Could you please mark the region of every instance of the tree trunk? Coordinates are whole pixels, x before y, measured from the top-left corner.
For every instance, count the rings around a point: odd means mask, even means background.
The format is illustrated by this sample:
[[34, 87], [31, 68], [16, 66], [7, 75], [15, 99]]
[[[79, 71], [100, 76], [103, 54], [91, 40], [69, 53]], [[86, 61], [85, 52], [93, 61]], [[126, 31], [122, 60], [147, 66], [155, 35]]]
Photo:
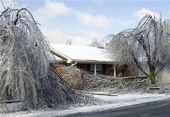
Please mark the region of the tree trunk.
[[152, 86], [154, 84], [156, 84], [156, 77], [155, 70], [154, 69], [150, 69], [150, 73], [149, 77], [151, 81]]

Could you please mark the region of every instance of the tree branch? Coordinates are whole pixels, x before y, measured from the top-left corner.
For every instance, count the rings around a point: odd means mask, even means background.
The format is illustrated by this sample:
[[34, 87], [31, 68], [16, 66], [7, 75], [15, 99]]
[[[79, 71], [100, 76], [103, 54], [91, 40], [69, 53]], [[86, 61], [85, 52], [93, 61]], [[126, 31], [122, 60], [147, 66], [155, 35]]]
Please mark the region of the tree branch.
[[143, 70], [141, 66], [138, 62], [138, 61], [132, 52], [132, 56], [133, 58], [135, 63], [140, 70], [141, 71], [147, 76], [149, 76], [149, 74], [148, 74]]

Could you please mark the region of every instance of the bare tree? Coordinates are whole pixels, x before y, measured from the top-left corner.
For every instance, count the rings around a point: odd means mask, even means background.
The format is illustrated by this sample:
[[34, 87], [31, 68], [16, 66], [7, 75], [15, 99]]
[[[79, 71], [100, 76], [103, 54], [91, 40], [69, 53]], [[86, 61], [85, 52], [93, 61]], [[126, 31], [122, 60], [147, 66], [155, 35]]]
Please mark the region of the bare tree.
[[67, 45], [72, 45], [72, 39], [68, 39], [66, 42]]
[[96, 38], [98, 37], [93, 37], [91, 44], [89, 44], [89, 46], [101, 48], [103, 47], [102, 43]]
[[50, 53], [51, 51], [47, 42], [44, 37], [37, 25], [31, 13], [25, 8], [20, 9], [16, 9], [6, 8], [0, 15], [0, 104], [7, 101], [12, 100], [12, 102], [18, 101], [24, 104], [23, 107], [25, 109], [29, 109], [45, 107], [57, 107], [58, 105], [62, 105], [66, 104], [73, 103], [80, 98], [78, 93], [69, 86], [67, 84], [63, 79], [56, 75], [53, 71], [53, 67], [51, 63], [53, 60]]
[[170, 28], [170, 24], [169, 20], [162, 21], [162, 18], [157, 18], [152, 16], [148, 14], [148, 15], [144, 16], [138, 24], [136, 28], [132, 29], [125, 30], [121, 32], [116, 35], [112, 35], [112, 39], [108, 45], [108, 49], [113, 55], [117, 56], [121, 63], [128, 63], [132, 65], [136, 65], [142, 73], [149, 77], [151, 81], [151, 85], [156, 83], [156, 78], [161, 71], [166, 68], [170, 66], [170, 31], [169, 26]]

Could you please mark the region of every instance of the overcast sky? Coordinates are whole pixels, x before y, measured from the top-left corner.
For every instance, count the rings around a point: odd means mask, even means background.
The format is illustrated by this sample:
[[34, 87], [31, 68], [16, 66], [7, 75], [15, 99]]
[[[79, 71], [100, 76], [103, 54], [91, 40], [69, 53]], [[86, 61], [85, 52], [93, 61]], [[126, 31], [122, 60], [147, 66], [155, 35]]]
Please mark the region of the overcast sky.
[[160, 12], [164, 19], [170, 19], [170, 0], [3, 0], [4, 4], [14, 6], [25, 7], [31, 10], [37, 22], [41, 24], [40, 27], [43, 33], [48, 39], [51, 43], [64, 43], [71, 38], [73, 44], [81, 44], [83, 45], [91, 43], [92, 39], [96, 38], [99, 40], [104, 40], [104, 37], [110, 34], [115, 34], [124, 29], [128, 28], [132, 28], [137, 25], [137, 23], [142, 16], [146, 13], [150, 13], [158, 17], [160, 16]]

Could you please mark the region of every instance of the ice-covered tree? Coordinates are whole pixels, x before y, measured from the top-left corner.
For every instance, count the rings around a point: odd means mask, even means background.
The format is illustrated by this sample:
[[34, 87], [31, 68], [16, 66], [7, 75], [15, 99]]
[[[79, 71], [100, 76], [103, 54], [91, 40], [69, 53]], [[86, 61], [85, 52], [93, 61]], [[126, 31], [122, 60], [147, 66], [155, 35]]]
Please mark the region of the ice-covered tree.
[[136, 65], [139, 69], [144, 74], [149, 77], [150, 81], [151, 79], [151, 84], [155, 84], [156, 82], [156, 78], [161, 71], [170, 66], [170, 20], [166, 20], [162, 21], [162, 18], [157, 18], [148, 14], [141, 19], [136, 28], [124, 30], [116, 35], [111, 35], [112, 38], [108, 46], [108, 50], [112, 53], [114, 53], [113, 55], [117, 56], [121, 63], [129, 63], [129, 65]]
[[98, 37], [93, 37], [91, 44], [89, 44], [89, 46], [101, 48], [103, 48], [103, 46], [99, 39], [96, 38]]
[[10, 100], [24, 103], [23, 109], [29, 109], [45, 107], [57, 107], [58, 105], [62, 105], [66, 104], [73, 103], [80, 98], [78, 94], [64, 81], [53, 72], [53, 67], [51, 63], [53, 61], [48, 43], [45, 39], [43, 35], [37, 25], [31, 13], [25, 8], [20, 9], [16, 9], [6, 8], [0, 15], [0, 103], [5, 102]]

